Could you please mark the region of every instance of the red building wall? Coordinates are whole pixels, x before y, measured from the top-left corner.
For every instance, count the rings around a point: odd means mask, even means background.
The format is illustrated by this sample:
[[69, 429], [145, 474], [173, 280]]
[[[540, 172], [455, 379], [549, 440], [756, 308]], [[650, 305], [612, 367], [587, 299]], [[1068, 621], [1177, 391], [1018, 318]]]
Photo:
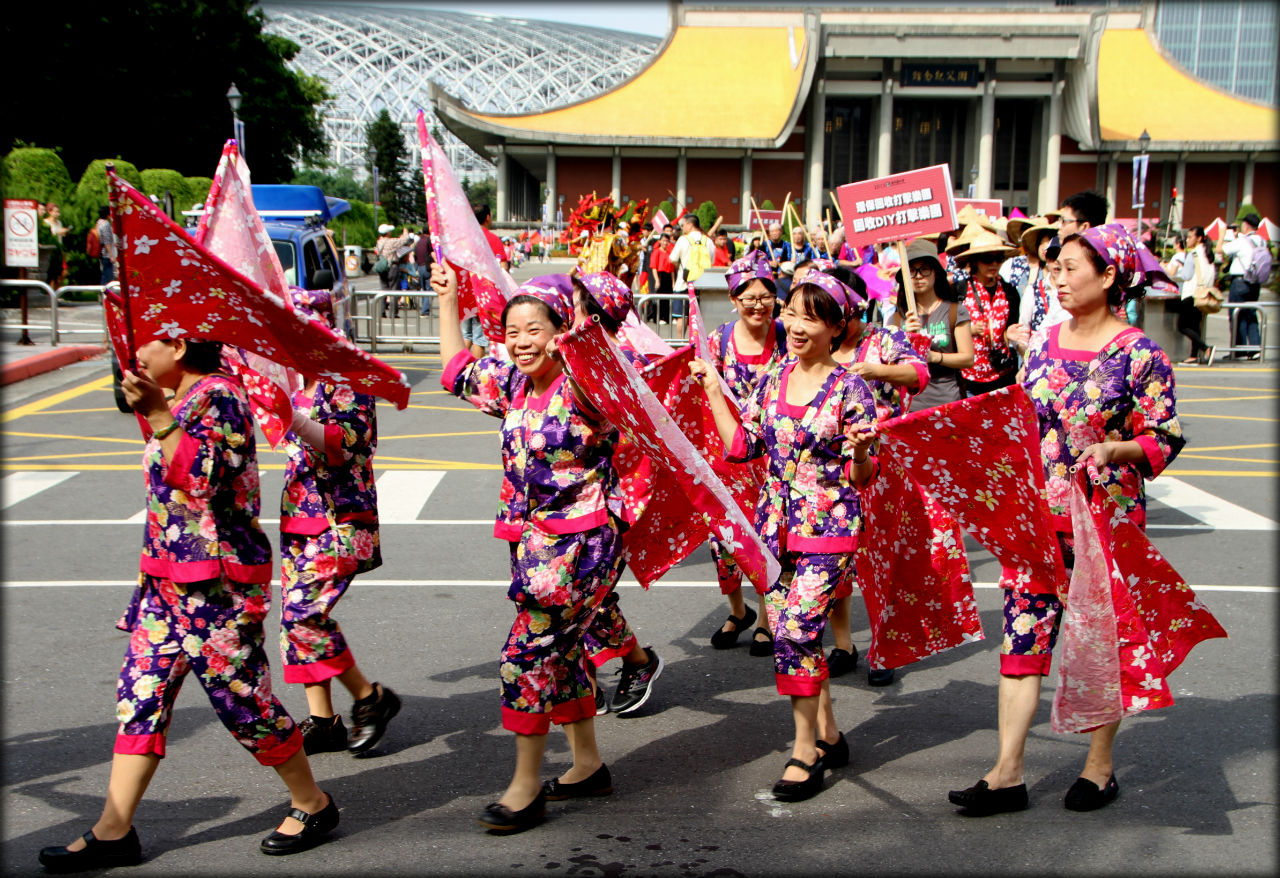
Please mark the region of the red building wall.
[[752, 186], [753, 197], [762, 209], [766, 200], [772, 201], [774, 209], [781, 210], [788, 192], [790, 193], [792, 205], [800, 208], [804, 185], [804, 165], [802, 160], [760, 160], [758, 153], [753, 163]]
[[1064, 198], [1079, 192], [1092, 189], [1101, 192], [1105, 185], [1099, 186], [1097, 178], [1098, 170], [1096, 163], [1073, 163], [1060, 163], [1059, 180], [1059, 206]]
[[624, 155], [622, 159], [621, 174], [621, 194], [637, 202], [646, 198], [650, 199], [650, 209], [655, 209], [662, 200], [670, 198], [668, 190], [675, 191], [677, 172], [677, 163], [675, 158], [632, 158]]
[[703, 201], [713, 201], [725, 224], [742, 222], [739, 206], [734, 204], [733, 199], [741, 197], [741, 160], [736, 158], [706, 159], [689, 158], [686, 162], [686, 193], [689, 200], [689, 210], [696, 210]]
[[1225, 163], [1200, 163], [1188, 162], [1186, 166], [1185, 187], [1183, 193], [1182, 226], [1206, 225], [1216, 217], [1222, 217], [1228, 222], [1234, 222], [1234, 211], [1228, 216], [1228, 208], [1225, 204], [1228, 195], [1229, 179], [1229, 165]]
[[577, 207], [579, 198], [594, 191], [601, 197], [610, 194], [612, 182], [612, 159], [608, 157], [576, 157], [556, 155], [557, 185], [558, 194], [565, 196], [564, 213], [567, 219], [570, 212]]
[[1253, 202], [1259, 210], [1260, 216], [1269, 218], [1276, 222], [1280, 223], [1280, 163], [1264, 163], [1260, 162], [1255, 165], [1253, 196]]

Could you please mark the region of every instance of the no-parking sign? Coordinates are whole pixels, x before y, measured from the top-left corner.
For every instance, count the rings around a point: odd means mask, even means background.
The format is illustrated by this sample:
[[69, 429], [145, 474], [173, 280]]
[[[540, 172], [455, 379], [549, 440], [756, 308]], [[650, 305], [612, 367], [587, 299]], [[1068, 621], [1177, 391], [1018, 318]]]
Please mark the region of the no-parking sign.
[[5, 264], [9, 267], [35, 268], [39, 263], [37, 202], [33, 200], [5, 199], [4, 206]]

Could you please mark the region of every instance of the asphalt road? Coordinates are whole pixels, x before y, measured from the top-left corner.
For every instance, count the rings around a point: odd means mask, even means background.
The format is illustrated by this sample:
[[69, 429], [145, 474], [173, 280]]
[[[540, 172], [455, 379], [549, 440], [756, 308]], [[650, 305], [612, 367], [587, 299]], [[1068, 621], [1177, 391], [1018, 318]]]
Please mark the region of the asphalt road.
[[[773, 689], [770, 663], [739, 650], [714, 652], [707, 639], [726, 614], [708, 552], [701, 550], [648, 592], [624, 583], [622, 607], [645, 643], [652, 643], [667, 663], [651, 701], [636, 717], [598, 720], [600, 746], [616, 782], [611, 798], [552, 803], [545, 826], [511, 838], [486, 835], [473, 819], [506, 785], [513, 759], [512, 736], [499, 728], [496, 656], [510, 621], [506, 551], [489, 530], [499, 480], [496, 423], [440, 391], [438, 357], [387, 354], [416, 384], [409, 409], [379, 408], [385, 566], [359, 580], [337, 611], [362, 669], [399, 692], [406, 705], [371, 758], [326, 754], [312, 758], [315, 773], [343, 810], [333, 842], [283, 862], [257, 853], [257, 842], [284, 816], [286, 798], [274, 772], [257, 766], [223, 729], [194, 681], [178, 699], [167, 757], [136, 817], [147, 860], [128, 875], [568, 874], [572, 875], [1009, 874], [1273, 874], [1276, 867], [1276, 372], [1254, 364], [1178, 370], [1179, 405], [1191, 443], [1161, 480], [1168, 504], [1152, 502], [1151, 535], [1232, 636], [1200, 645], [1171, 679], [1178, 705], [1126, 722], [1116, 745], [1121, 799], [1093, 815], [1064, 811], [1060, 801], [1083, 761], [1087, 740], [1049, 731], [1051, 676], [1027, 748], [1030, 811], [982, 819], [959, 817], [945, 793], [976, 781], [994, 759], [999, 605], [994, 561], [970, 543], [978, 600], [988, 638], [910, 667], [887, 689], [868, 688], [864, 669], [833, 682], [837, 715], [853, 749], [851, 767], [830, 774], [825, 792], [811, 801], [782, 806], [767, 793], [789, 755], [790, 707]], [[113, 628], [135, 577], [143, 493], [138, 432], [132, 418], [114, 410], [105, 363], [77, 364], [6, 389], [3, 411], [3, 851], [0, 868], [7, 875], [36, 873], [39, 847], [68, 842], [91, 826], [103, 803], [114, 732], [114, 685], [126, 636]], [[264, 519], [275, 517], [284, 459], [261, 444]], [[276, 690], [295, 717], [306, 715], [302, 688], [284, 685], [275, 666]], [[564, 736], [549, 737], [546, 777], [569, 764]], [[866, 615], [855, 608], [855, 644], [867, 647]]]

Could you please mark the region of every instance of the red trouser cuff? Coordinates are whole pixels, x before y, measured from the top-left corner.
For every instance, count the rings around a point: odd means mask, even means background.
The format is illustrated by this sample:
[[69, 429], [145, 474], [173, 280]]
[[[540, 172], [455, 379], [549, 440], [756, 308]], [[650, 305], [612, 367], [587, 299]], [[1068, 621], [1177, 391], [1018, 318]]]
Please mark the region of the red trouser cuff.
[[[621, 646], [601, 649], [599, 651], [590, 653], [588, 657], [594, 667], [598, 668], [614, 658], [620, 658], [630, 653], [638, 644], [637, 638], [633, 635], [625, 642]], [[593, 716], [594, 714], [594, 699], [593, 701]]]
[[1045, 677], [1049, 674], [1052, 658], [1052, 653], [1040, 653], [1028, 655], [1017, 655], [1001, 654], [1000, 659], [1000, 674], [1007, 676], [1022, 676], [1038, 674]]
[[255, 759], [264, 766], [274, 766], [284, 763], [296, 753], [303, 748], [303, 735], [296, 725], [291, 735], [286, 739], [271, 746], [267, 749], [252, 751]]
[[822, 683], [829, 677], [825, 671], [820, 675], [807, 675], [775, 674], [776, 684], [779, 694], [787, 696], [815, 696], [821, 693]]
[[356, 665], [351, 649], [347, 649], [338, 655], [305, 664], [285, 664], [283, 670], [284, 683], [319, 683], [343, 673]]
[[550, 731], [551, 719], [550, 714], [544, 713], [532, 713], [520, 711], [504, 706], [501, 710], [503, 728], [518, 734], [529, 735], [545, 735]]
[[113, 750], [113, 753], [133, 755], [155, 755], [161, 758], [165, 757], [166, 735], [162, 733], [155, 733], [144, 735], [130, 735], [118, 733]]

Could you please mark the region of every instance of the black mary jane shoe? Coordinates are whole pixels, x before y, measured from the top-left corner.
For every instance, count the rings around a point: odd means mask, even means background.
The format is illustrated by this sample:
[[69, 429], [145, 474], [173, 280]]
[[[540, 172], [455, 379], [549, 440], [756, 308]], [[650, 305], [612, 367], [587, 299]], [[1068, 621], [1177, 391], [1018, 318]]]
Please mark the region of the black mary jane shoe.
[[[749, 655], [757, 657], [769, 656], [774, 654], [774, 646], [773, 633], [763, 626], [759, 626], [753, 630], [753, 638], [749, 650]], [[761, 633], [769, 639], [765, 640], [756, 639]]]
[[581, 782], [567, 783], [554, 779], [545, 781], [542, 788], [542, 795], [549, 801], [558, 801], [574, 798], [610, 795], [613, 790], [611, 775], [607, 766], [603, 764], [590, 776]]
[[820, 760], [824, 768], [828, 770], [846, 767], [850, 761], [850, 750], [846, 737], [841, 733], [836, 743], [828, 743], [819, 739], [815, 742], [817, 748], [820, 752]]
[[833, 648], [827, 658], [828, 673], [831, 678], [843, 676], [855, 670], [857, 666], [859, 655], [855, 646], [850, 652], [839, 648]]
[[288, 835], [276, 830], [260, 842], [261, 853], [271, 855], [287, 855], [301, 852], [312, 848], [323, 842], [325, 838], [339, 824], [340, 814], [332, 796], [327, 794], [329, 800], [327, 805], [317, 813], [311, 814], [296, 808], [290, 810], [287, 816], [294, 818], [303, 824], [303, 829], [295, 835]]
[[757, 615], [756, 611], [747, 606], [743, 615], [739, 617], [735, 616], [728, 616], [727, 622], [733, 624], [734, 628], [730, 631], [718, 630], [712, 635], [710, 641], [713, 648], [721, 650], [735, 647], [741, 634], [745, 631], [756, 621]]
[[790, 802], [797, 802], [811, 798], [822, 790], [825, 770], [823, 760], [820, 756], [813, 764], [806, 764], [795, 758], [790, 759], [784, 767], [797, 767], [808, 772], [810, 776], [805, 780], [799, 781], [778, 780], [771, 790], [776, 800]]
[[100, 840], [90, 830], [84, 834], [85, 848], [71, 852], [66, 846], [50, 846], [41, 850], [38, 859], [47, 872], [60, 874], [101, 869], [119, 866], [131, 866], [140, 863], [142, 859], [140, 842], [135, 829], [130, 827], [129, 832], [122, 838], [115, 840]]
[[487, 806], [477, 820], [480, 825], [494, 833], [503, 834], [517, 833], [531, 828], [543, 822], [546, 812], [546, 794], [542, 790], [527, 807], [515, 812], [506, 806], [496, 802]]
[[1064, 807], [1069, 810], [1081, 812], [1093, 811], [1108, 805], [1118, 797], [1119, 789], [1113, 774], [1103, 787], [1099, 788], [1096, 784], [1082, 777], [1078, 777], [1068, 791], [1064, 799]]
[[1016, 786], [992, 789], [985, 780], [980, 780], [973, 786], [964, 790], [952, 791], [948, 792], [948, 798], [951, 803], [962, 808], [968, 816], [988, 816], [993, 814], [1025, 810], [1028, 806], [1028, 797], [1025, 783]]

